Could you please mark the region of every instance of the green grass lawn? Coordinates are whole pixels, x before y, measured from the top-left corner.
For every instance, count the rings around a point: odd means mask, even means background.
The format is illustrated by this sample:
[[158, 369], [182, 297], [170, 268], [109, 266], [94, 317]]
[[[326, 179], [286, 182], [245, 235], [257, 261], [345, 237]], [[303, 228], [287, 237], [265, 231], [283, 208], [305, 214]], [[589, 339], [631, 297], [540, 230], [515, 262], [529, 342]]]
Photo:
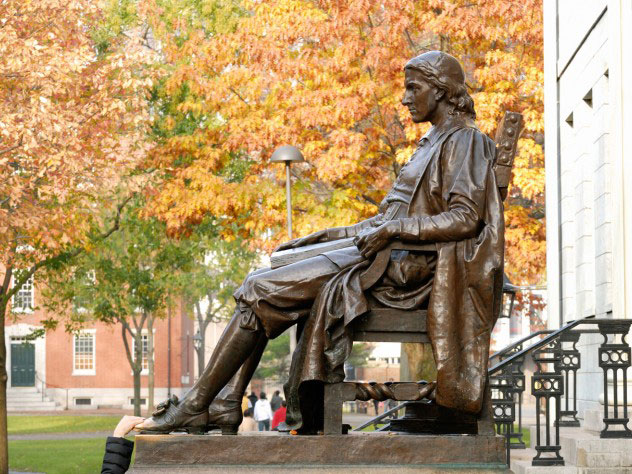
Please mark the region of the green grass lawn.
[[113, 430], [122, 416], [60, 415], [27, 416], [19, 415], [8, 417], [8, 435], [46, 433], [73, 433], [82, 432], [113, 431]]
[[96, 438], [94, 439], [54, 440], [38, 441], [9, 441], [9, 461], [11, 470], [43, 472], [49, 474], [90, 474], [100, 472], [104, 453], [105, 443], [105, 438]]

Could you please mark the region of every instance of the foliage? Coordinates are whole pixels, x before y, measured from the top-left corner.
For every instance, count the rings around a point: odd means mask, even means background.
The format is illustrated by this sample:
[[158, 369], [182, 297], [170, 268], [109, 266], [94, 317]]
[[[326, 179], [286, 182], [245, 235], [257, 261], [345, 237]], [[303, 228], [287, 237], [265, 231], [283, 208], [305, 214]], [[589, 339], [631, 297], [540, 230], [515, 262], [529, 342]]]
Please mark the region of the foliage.
[[100, 472], [105, 446], [105, 437], [98, 438], [26, 441], [28, 440], [10, 441], [9, 446], [9, 452], [11, 457], [10, 466], [12, 470], [35, 472], [45, 472], [49, 474], [89, 474]]
[[2, 123], [0, 131], [0, 248], [5, 266], [14, 259], [20, 260], [18, 267], [25, 268], [73, 243], [83, 242], [100, 206], [113, 207], [112, 193], [122, 185], [122, 179], [137, 166], [150, 147], [146, 134], [149, 117], [145, 93], [152, 83], [150, 64], [153, 60], [150, 50], [142, 45], [142, 38], [119, 35], [110, 37], [109, 47], [97, 55], [92, 34], [102, 12], [97, 3], [84, 0], [37, 2], [12, 1], [0, 5], [3, 26], [0, 32], [0, 112]]
[[[134, 375], [135, 414], [140, 415], [140, 374], [142, 370], [141, 334], [145, 328], [151, 334], [153, 318], [164, 316], [169, 296], [179, 291], [181, 282], [177, 275], [188, 271], [192, 263], [192, 256], [189, 248], [181, 242], [168, 239], [163, 224], [154, 219], [143, 219], [140, 215], [143, 203], [139, 198], [127, 207], [121, 218], [121, 229], [108, 239], [93, 242], [87, 250], [65, 264], [44, 274], [47, 287], [42, 290], [46, 307], [53, 310], [53, 314], [61, 314], [68, 331], [79, 329], [86, 321], [96, 320], [111, 324], [120, 324], [127, 357]], [[153, 348], [150, 334], [148, 352], [151, 400], [152, 354]], [[54, 327], [59, 319], [48, 321], [49, 327]], [[135, 341], [133, 354], [129, 343], [130, 339]]]
[[269, 341], [263, 354], [260, 363], [253, 376], [256, 379], [267, 379], [271, 378], [280, 379], [286, 379], [289, 371], [290, 361], [290, 331], [286, 331], [275, 339]]
[[[529, 0], [517, 3], [506, 0], [431, 0], [416, 3], [405, 0], [367, 1], [295, 0], [200, 2], [181, 0], [175, 3], [190, 13], [183, 19], [162, 9], [147, 8], [149, 21], [161, 42], [169, 72], [156, 96], [163, 114], [155, 125], [162, 139], [152, 155], [152, 164], [162, 171], [168, 183], [154, 198], [149, 212], [163, 219], [172, 233], [187, 233], [209, 213], [237, 226], [224, 225], [224, 236], [248, 235], [258, 247], [268, 250], [287, 238], [284, 229], [283, 167], [266, 163], [275, 147], [285, 143], [299, 144], [308, 162], [294, 166], [295, 233], [301, 235], [333, 225], [348, 225], [376, 213], [376, 207], [425, 128], [414, 125], [401, 103], [403, 66], [410, 57], [429, 49], [442, 49], [460, 58], [465, 66], [470, 90], [476, 103], [479, 128], [492, 136], [505, 110], [522, 111], [526, 123], [506, 208], [507, 269], [514, 284], [540, 283], [544, 273], [544, 190], [542, 136], [542, 24], [541, 1]], [[216, 5], [233, 14], [222, 31], [197, 24], [191, 19], [205, 16], [192, 5]], [[229, 179], [236, 162], [241, 164], [239, 179]]]
[[368, 359], [372, 351], [375, 347], [375, 345], [370, 343], [362, 342], [354, 342], [350, 356], [347, 358], [346, 363], [356, 368], [363, 367], [367, 365]]
[[234, 310], [234, 293], [258, 260], [257, 254], [249, 249], [244, 241], [240, 239], [229, 242], [219, 238], [219, 228], [208, 218], [191, 233], [181, 244], [191, 246], [193, 260], [189, 271], [181, 274], [181, 293], [195, 318], [198, 326], [200, 341], [199, 347], [195, 347], [198, 363], [198, 373], [201, 374], [205, 366], [206, 338], [206, 330], [209, 324], [229, 319]]

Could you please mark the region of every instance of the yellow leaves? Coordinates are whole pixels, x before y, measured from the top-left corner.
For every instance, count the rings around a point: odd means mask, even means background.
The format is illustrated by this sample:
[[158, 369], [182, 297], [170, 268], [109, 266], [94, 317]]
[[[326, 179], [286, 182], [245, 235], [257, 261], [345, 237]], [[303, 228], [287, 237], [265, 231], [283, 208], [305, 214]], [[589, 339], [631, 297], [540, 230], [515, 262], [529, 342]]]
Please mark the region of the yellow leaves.
[[[2, 5], [7, 21], [4, 28], [0, 29], [0, 77], [16, 77], [0, 87], [0, 107], [2, 142], [16, 144], [2, 157], [14, 166], [0, 165], [0, 197], [10, 195], [10, 212], [0, 213], [0, 227], [19, 231], [29, 237], [28, 242], [41, 253], [82, 240], [93, 215], [109, 202], [126, 175], [139, 163], [148, 147], [145, 131], [147, 126], [146, 87], [152, 84], [151, 78], [135, 76], [150, 71], [136, 53], [133, 39], [113, 41], [111, 54], [97, 57], [90, 32], [99, 11], [97, 3], [86, 0], [70, 0], [63, 2], [27, 2], [10, 0]], [[0, 249], [3, 254], [14, 235], [3, 233], [0, 237]]]
[[[391, 185], [397, 165], [407, 161], [418, 140], [430, 126], [413, 124], [406, 109], [400, 103], [403, 78], [402, 67], [410, 57], [423, 50], [443, 48], [463, 60], [469, 89], [475, 101], [479, 128], [492, 137], [505, 110], [522, 112], [526, 122], [507, 207], [527, 209], [527, 216], [508, 210], [508, 234], [507, 259], [517, 282], [532, 280], [543, 268], [543, 253], [532, 258], [525, 274], [519, 271], [529, 252], [542, 252], [543, 232], [543, 150], [535, 141], [542, 132], [542, 21], [540, 0], [510, 1], [433, 0], [428, 2], [358, 0], [353, 2], [280, 0], [238, 2], [239, 14], [232, 15], [234, 2], [224, 1], [209, 17], [187, 0], [169, 0], [160, 10], [147, 0], [141, 6], [154, 30], [167, 62], [162, 72], [168, 76], [160, 93], [174, 104], [164, 121], [164, 129], [175, 133], [188, 118], [210, 117], [208, 121], [165, 141], [152, 158], [155, 164], [168, 172], [171, 179], [157, 197], [152, 212], [166, 220], [171, 232], [178, 233], [208, 214], [239, 225], [264, 248], [284, 238], [284, 169], [266, 162], [274, 149], [283, 143], [300, 146], [308, 162], [294, 167], [295, 232], [298, 236], [328, 226], [351, 223], [375, 213], [375, 204]], [[240, 180], [230, 181], [222, 171], [237, 157], [242, 157], [250, 163]], [[521, 240], [516, 225], [524, 223], [529, 238]], [[213, 19], [226, 18], [223, 30]], [[186, 97], [179, 97], [184, 87], [188, 91]]]

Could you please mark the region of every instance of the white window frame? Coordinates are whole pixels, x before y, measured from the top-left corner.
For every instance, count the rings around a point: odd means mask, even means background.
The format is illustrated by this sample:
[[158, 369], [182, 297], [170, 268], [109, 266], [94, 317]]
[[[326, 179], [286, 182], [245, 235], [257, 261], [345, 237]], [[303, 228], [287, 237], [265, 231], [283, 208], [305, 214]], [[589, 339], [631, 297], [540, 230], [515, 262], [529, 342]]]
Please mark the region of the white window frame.
[[[34, 276], [32, 275], [25, 283], [22, 287], [17, 293], [13, 295], [11, 302], [11, 310], [13, 313], [30, 314], [34, 312], [35, 302], [34, 288]], [[22, 298], [21, 292], [26, 291], [24, 290], [27, 285], [30, 285], [30, 303], [29, 307], [20, 306], [16, 306], [16, 300], [18, 296]], [[15, 280], [12, 281], [15, 283]]]
[[[141, 371], [141, 376], [145, 376], [149, 374], [149, 360], [148, 356], [143, 357], [142, 349], [141, 352], [141, 364], [144, 358], [146, 359], [147, 367], [143, 367]], [[147, 351], [148, 349], [148, 330], [144, 328], [141, 332], [141, 339], [146, 338], [147, 342]], [[134, 357], [136, 340], [132, 337], [132, 348], [131, 346], [132, 353], [132, 357]], [[154, 327], [152, 331], [154, 336], [154, 345], [155, 343], [155, 335], [156, 331]], [[155, 363], [155, 355], [156, 351], [154, 346], [154, 350], [153, 357]], [[133, 374], [133, 370], [131, 373]], [[132, 332], [135, 333], [135, 331]]]
[[[85, 376], [92, 376], [96, 375], [96, 329], [84, 329], [77, 334], [73, 334], [72, 343], [73, 356], [72, 359], [72, 375]], [[76, 369], [76, 341], [78, 334], [79, 336], [86, 335], [92, 335], [92, 362], [93, 369]]]

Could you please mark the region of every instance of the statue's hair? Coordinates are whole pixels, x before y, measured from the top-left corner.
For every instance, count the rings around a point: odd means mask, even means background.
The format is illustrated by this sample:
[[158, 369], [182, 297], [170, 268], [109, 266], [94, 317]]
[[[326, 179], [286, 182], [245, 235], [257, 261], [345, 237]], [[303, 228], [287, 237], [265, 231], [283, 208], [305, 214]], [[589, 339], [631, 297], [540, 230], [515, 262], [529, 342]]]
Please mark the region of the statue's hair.
[[467, 91], [467, 87], [464, 81], [458, 81], [434, 67], [428, 62], [424, 60], [418, 60], [418, 58], [414, 58], [406, 64], [405, 69], [413, 69], [421, 73], [426, 81], [439, 89], [444, 91], [446, 99], [449, 105], [448, 113], [455, 115], [464, 115], [472, 119], [476, 119], [476, 114], [473, 100]]

